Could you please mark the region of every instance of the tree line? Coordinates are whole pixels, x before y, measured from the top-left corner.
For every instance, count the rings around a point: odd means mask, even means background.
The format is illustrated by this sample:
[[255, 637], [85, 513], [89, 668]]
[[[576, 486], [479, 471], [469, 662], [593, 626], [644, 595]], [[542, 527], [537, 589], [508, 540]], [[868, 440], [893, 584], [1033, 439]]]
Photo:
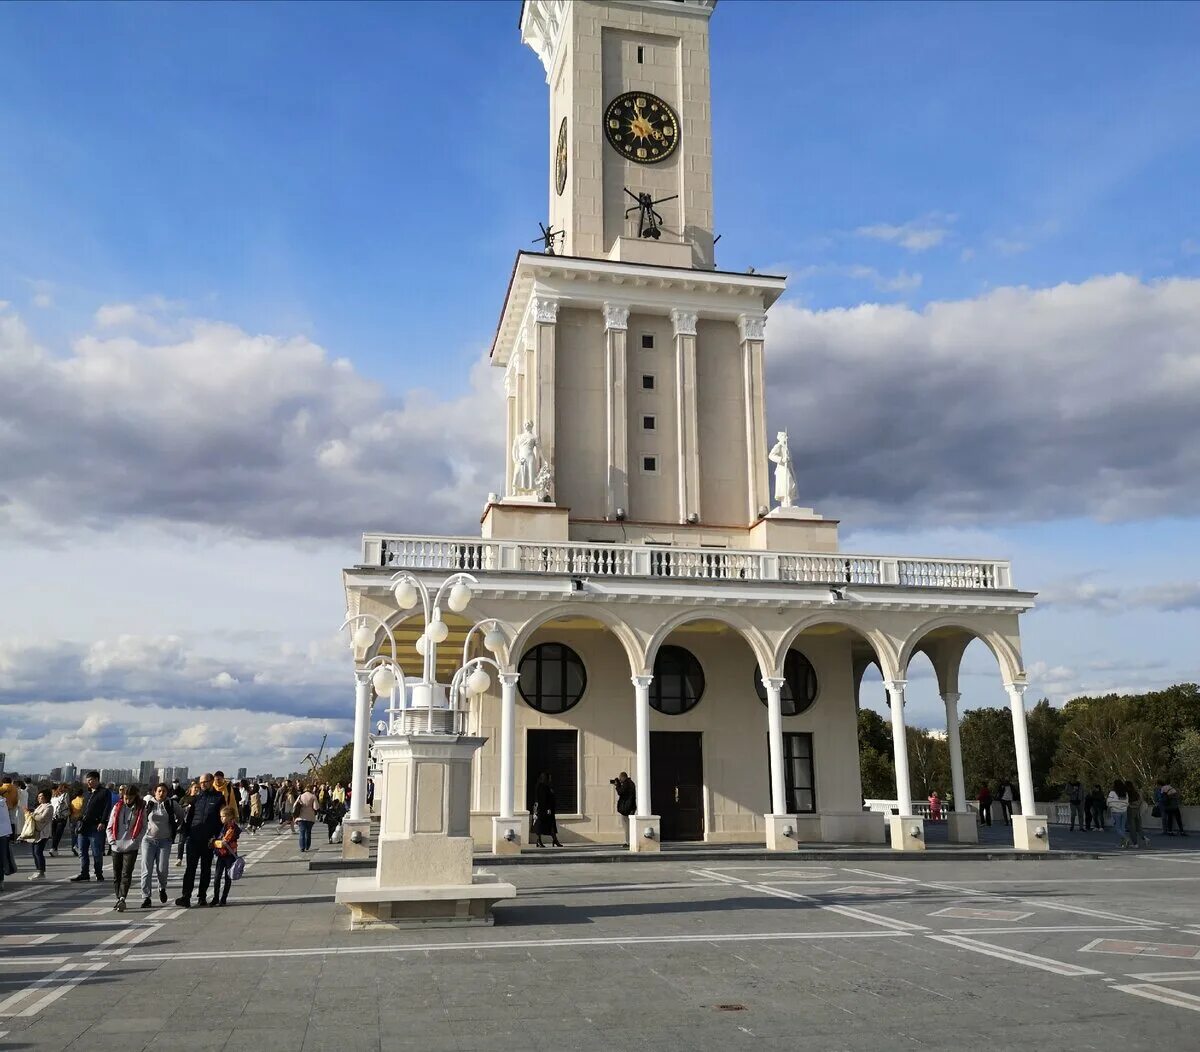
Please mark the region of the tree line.
[[[1074, 698], [1058, 709], [1043, 698], [1026, 713], [1035, 798], [1040, 802], [1062, 799], [1067, 783], [1077, 778], [1086, 785], [1100, 784], [1106, 791], [1117, 777], [1132, 781], [1146, 793], [1160, 777], [1180, 789], [1184, 804], [1200, 804], [1200, 686], [1183, 684], [1143, 694]], [[971, 709], [960, 716], [960, 735], [967, 796], [974, 800], [985, 783], [994, 791], [1005, 780], [1018, 785], [1011, 711], [1005, 707]], [[860, 767], [864, 797], [889, 799], [895, 796], [892, 725], [873, 710], [860, 709], [858, 716]], [[947, 740], [924, 728], [908, 727], [907, 734], [911, 789], [914, 799], [926, 799], [935, 788], [943, 800], [952, 792]]]

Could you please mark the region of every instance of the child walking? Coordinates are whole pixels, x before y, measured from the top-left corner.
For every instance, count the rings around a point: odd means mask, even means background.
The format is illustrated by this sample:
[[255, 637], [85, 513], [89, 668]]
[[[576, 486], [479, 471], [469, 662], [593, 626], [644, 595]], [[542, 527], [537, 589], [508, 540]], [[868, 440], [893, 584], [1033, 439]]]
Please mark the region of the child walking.
[[231, 805], [225, 805], [220, 812], [224, 825], [220, 836], [213, 841], [215, 856], [214, 891], [211, 906], [222, 906], [226, 905], [232, 879], [230, 871], [237, 856], [238, 840], [241, 830], [237, 822], [239, 815], [238, 809]]

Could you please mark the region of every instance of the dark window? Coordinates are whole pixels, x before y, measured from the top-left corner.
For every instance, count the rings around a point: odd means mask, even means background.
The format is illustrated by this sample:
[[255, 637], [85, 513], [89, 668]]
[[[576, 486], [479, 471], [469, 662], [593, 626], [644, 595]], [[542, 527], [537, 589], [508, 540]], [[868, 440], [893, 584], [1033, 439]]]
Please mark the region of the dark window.
[[642, 467], [644, 472], [651, 473], [657, 473], [657, 458], [654, 456], [643, 456], [642, 461]]
[[556, 714], [570, 710], [580, 699], [586, 686], [586, 674], [582, 661], [572, 649], [560, 643], [543, 643], [526, 652], [519, 665], [519, 690], [525, 701], [532, 707], [544, 713]]
[[642, 64], [644, 63], [644, 47], [639, 45], [636, 52], [637, 59], [637, 63]]
[[643, 333], [641, 336], [641, 349], [654, 349], [655, 345], [655, 338], [653, 334]]
[[642, 423], [644, 430], [656, 430], [656, 417], [652, 415], [644, 415]]
[[[817, 695], [818, 685], [815, 670], [806, 657], [799, 650], [789, 649], [784, 664], [784, 673], [785, 683], [781, 692], [781, 710], [783, 715], [790, 716], [801, 714], [812, 705]], [[763, 681], [760, 667], [756, 665], [754, 676], [755, 689], [763, 704], [767, 704], [767, 690]]]
[[650, 690], [650, 704], [656, 710], [668, 715], [679, 715], [691, 710], [701, 700], [705, 687], [705, 678], [701, 665], [691, 652], [682, 647], [665, 645], [659, 648], [654, 667], [654, 677]]
[[527, 794], [526, 805], [531, 814], [535, 812], [535, 787], [541, 772], [549, 773], [554, 794], [557, 814], [578, 814], [577, 766], [577, 731], [528, 729], [526, 741], [526, 753], [527, 761], [526, 780]]
[[651, 374], [642, 374], [642, 386], [643, 390], [655, 390], [655, 377]]
[[[816, 813], [815, 784], [811, 733], [785, 732], [783, 736], [786, 804], [788, 813]], [[769, 747], [768, 741], [768, 800], [770, 800]]]

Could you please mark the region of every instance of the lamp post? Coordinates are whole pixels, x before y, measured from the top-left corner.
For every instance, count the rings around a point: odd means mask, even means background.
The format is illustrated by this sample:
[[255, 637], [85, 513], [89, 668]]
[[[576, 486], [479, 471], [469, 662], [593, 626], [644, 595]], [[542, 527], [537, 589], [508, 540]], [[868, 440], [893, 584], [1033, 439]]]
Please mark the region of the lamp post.
[[394, 706], [394, 693], [398, 684], [403, 683], [403, 673], [395, 662], [396, 648], [395, 638], [387, 624], [382, 619], [369, 614], [347, 616], [339, 631], [355, 623], [352, 633], [352, 646], [363, 651], [375, 641], [375, 633], [367, 622], [373, 621], [382, 628], [391, 645], [391, 658], [377, 656], [356, 672], [356, 693], [351, 791], [350, 821], [366, 822], [366, 788], [369, 748], [370, 716], [372, 707], [372, 691], [380, 697], [389, 696]]
[[[411, 609], [420, 601], [424, 620], [424, 629], [416, 644], [416, 649], [423, 658], [423, 675], [419, 685], [427, 711], [427, 732], [433, 732], [433, 690], [436, 680], [436, 647], [448, 637], [449, 629], [442, 617], [441, 603], [444, 597], [450, 611], [458, 613], [464, 610], [473, 597], [472, 585], [479, 586], [476, 578], [467, 573], [455, 573], [444, 581], [432, 599], [428, 589], [421, 581], [408, 571], [400, 571], [391, 577], [394, 597], [401, 611]], [[414, 707], [416, 707], [416, 692], [414, 687]]]

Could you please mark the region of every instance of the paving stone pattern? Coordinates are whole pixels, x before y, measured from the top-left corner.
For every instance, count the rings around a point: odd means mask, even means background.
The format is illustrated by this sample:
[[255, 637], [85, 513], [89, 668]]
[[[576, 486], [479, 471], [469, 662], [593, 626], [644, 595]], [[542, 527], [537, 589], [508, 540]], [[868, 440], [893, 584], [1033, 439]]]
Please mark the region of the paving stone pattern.
[[[1182, 842], [1172, 850], [1084, 859], [885, 861], [717, 858], [639, 861], [617, 866], [585, 861], [506, 867], [519, 898], [498, 908], [495, 927], [349, 933], [347, 913], [331, 901], [336, 873], [310, 870], [291, 838], [269, 834], [243, 841], [251, 862], [225, 908], [111, 911], [109, 886], [70, 884], [78, 863], [68, 856], [50, 860], [50, 881], [30, 883], [27, 855], [0, 897], [0, 1048], [99, 1052], [208, 1049], [302, 1052], [313, 1050], [685, 1050], [780, 1049], [857, 1050], [930, 1049], [1189, 1049], [1200, 1018], [1200, 853]], [[176, 896], [181, 870], [170, 870]]]

